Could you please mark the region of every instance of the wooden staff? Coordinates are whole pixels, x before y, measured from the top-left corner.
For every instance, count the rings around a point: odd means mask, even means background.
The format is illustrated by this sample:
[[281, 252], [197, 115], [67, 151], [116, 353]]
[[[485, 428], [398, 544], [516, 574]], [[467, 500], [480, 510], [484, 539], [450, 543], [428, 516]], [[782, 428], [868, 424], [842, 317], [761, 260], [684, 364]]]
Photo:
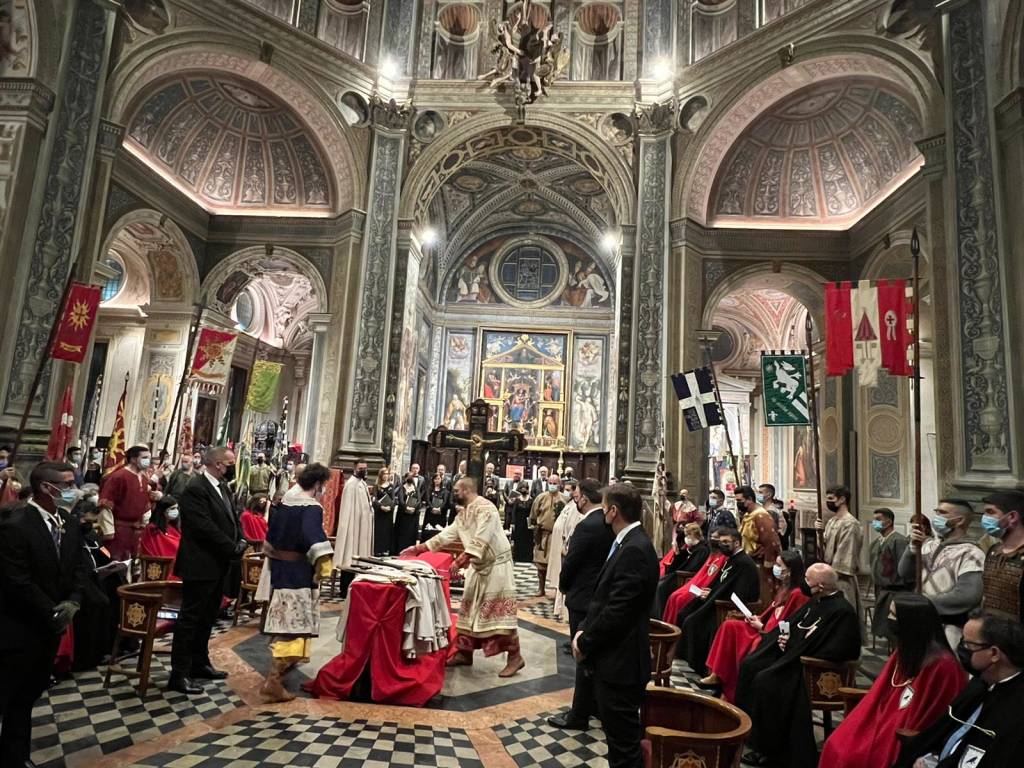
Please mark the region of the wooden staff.
[[30, 387], [12, 449], [8, 458], [8, 465], [13, 466], [24, 435], [31, 408], [39, 387], [45, 367], [49, 360], [52, 347], [62, 318], [65, 310], [65, 305], [74, 280], [75, 270], [71, 269], [67, 278], [55, 315], [51, 324], [47, 341], [40, 358]]
[[722, 424], [725, 433], [727, 446], [737, 486], [741, 485], [741, 472], [737, 462], [736, 455], [734, 451], [726, 413], [722, 401], [719, 387], [709, 344], [704, 346], [706, 364], [710, 371], [716, 400], [722, 419]]
[[[911, 522], [921, 525], [923, 521], [922, 506], [921, 408], [920, 326], [919, 278], [920, 246], [916, 226], [913, 230], [910, 244], [913, 261], [912, 293], [913, 307], [913, 368], [914, 462], [914, 513]], [[921, 594], [923, 578], [923, 554], [919, 548], [916, 564], [916, 591]]]
[[101, 395], [103, 388], [103, 375], [101, 372], [97, 378], [91, 404], [86, 418], [83, 423], [83, 428], [80, 434], [80, 442], [82, 443], [83, 455], [82, 465], [80, 469], [84, 470], [88, 463], [90, 450], [95, 437], [95, 432], [99, 406]]
[[[815, 383], [813, 350], [812, 321], [810, 314], [808, 313], [805, 324], [807, 352], [808, 384], [807, 390], [809, 411], [812, 430], [813, 448], [813, 461], [816, 480], [816, 494], [817, 502], [816, 519], [821, 522], [823, 501], [821, 488], [823, 479], [821, 471], [819, 430], [817, 406], [817, 396]], [[823, 561], [824, 549], [823, 531], [817, 531], [817, 539], [819, 559]]]
[[[180, 434], [181, 409], [182, 401], [193, 359], [194, 352], [193, 347], [197, 338], [203, 312], [205, 308], [205, 303], [201, 302], [196, 305], [195, 315], [189, 330], [189, 334], [186, 347], [186, 357], [182, 374], [178, 386], [169, 422], [173, 429], [175, 444], [175, 453], [179, 450], [178, 441]], [[168, 429], [162, 449], [167, 450], [171, 437], [172, 429]]]

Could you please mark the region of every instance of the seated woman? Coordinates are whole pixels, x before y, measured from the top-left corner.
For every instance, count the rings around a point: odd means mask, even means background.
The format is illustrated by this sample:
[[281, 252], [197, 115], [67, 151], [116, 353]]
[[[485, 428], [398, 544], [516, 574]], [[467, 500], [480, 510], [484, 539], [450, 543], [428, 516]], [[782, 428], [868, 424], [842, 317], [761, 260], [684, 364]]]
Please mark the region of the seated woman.
[[[152, 512], [149, 522], [142, 533], [139, 548], [140, 554], [145, 555], [177, 558], [181, 536], [179, 526], [179, 510], [177, 500], [172, 496], [163, 496], [156, 504]], [[180, 580], [174, 573], [173, 562], [169, 578], [176, 581]]]
[[695, 572], [703, 565], [710, 553], [710, 549], [704, 540], [701, 528], [698, 523], [681, 523], [676, 525], [674, 546], [661, 561], [660, 575], [664, 577], [679, 571]]
[[933, 604], [926, 598], [915, 593], [897, 593], [889, 607], [890, 632], [896, 639], [896, 648], [869, 691], [826, 741], [819, 765], [831, 768], [871, 768], [891, 765], [898, 757], [900, 746], [896, 733], [897, 729], [922, 731], [947, 712], [948, 706], [967, 684], [967, 679], [956, 657], [949, 647], [939, 616]]
[[247, 501], [246, 508], [240, 515], [240, 520], [243, 537], [251, 542], [263, 542], [266, 538], [268, 527], [268, 523], [266, 515], [268, 504], [267, 496], [261, 494], [250, 496]]
[[693, 577], [680, 588], [674, 590], [676, 575], [672, 574], [662, 579], [657, 591], [651, 616], [673, 624], [680, 611], [687, 606], [694, 597], [691, 587], [695, 587], [698, 591], [708, 587], [716, 578], [722, 566], [729, 557], [718, 548], [717, 529], [709, 537], [709, 555]]
[[804, 564], [800, 553], [794, 550], [787, 550], [780, 555], [773, 566], [773, 575], [777, 583], [773, 601], [760, 616], [753, 618], [728, 619], [719, 628], [706, 661], [710, 674], [698, 682], [699, 686], [705, 688], [721, 687], [724, 699], [735, 704], [739, 667], [744, 658], [759, 645], [764, 634], [774, 631], [780, 621], [786, 621], [810, 599], [800, 589], [804, 576]]

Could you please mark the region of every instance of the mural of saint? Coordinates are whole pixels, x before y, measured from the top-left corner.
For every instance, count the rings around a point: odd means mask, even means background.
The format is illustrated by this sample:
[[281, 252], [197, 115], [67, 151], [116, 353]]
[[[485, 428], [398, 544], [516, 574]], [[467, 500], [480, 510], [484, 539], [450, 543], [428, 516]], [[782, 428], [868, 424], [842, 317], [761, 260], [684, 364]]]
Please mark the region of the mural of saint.
[[544, 409], [543, 430], [543, 437], [557, 440], [559, 436], [558, 413], [555, 409]]
[[495, 370], [489, 370], [485, 376], [483, 391], [483, 397], [486, 399], [498, 399], [502, 396], [500, 375]]
[[457, 430], [463, 430], [467, 428], [466, 410], [466, 406], [460, 397], [459, 392], [454, 392], [446, 408], [444, 420], [445, 425], [450, 429]]
[[813, 488], [817, 486], [817, 474], [815, 470], [810, 429], [806, 427], [794, 427], [793, 470], [793, 487], [800, 489]]
[[487, 265], [481, 261], [475, 253], [468, 257], [459, 271], [457, 282], [457, 295], [455, 301], [459, 303], [492, 303], [492, 298], [487, 275]]
[[561, 373], [556, 371], [545, 374], [544, 381], [544, 400], [551, 402], [561, 402]]
[[573, 401], [573, 433], [577, 448], [584, 449], [598, 446], [597, 433], [599, 414], [598, 410], [589, 394], [587, 394], [587, 382], [580, 382], [577, 393]]

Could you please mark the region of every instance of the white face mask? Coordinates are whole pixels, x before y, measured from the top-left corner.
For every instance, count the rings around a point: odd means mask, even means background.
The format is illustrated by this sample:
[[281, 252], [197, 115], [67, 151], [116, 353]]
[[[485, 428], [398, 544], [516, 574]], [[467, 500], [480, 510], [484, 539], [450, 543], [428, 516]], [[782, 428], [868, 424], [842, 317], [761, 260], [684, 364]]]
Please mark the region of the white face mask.
[[693, 537], [684, 537], [684, 543], [688, 546], [694, 546], [700, 541]]
[[180, 512], [177, 507], [173, 507], [168, 510], [166, 514], [168, 521], [174, 521], [179, 518]]
[[151, 464], [151, 458], [147, 457], [144, 458], [140, 458], [139, 463], [139, 467], [143, 469], [149, 468]]

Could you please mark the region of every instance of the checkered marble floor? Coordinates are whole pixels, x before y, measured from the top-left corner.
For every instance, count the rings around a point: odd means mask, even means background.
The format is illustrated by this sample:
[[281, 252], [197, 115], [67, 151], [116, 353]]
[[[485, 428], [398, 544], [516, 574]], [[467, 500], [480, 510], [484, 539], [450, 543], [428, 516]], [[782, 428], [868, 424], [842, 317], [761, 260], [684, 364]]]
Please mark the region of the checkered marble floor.
[[137, 766], [216, 768], [253, 768], [266, 765], [311, 766], [318, 768], [385, 768], [392, 766], [482, 768], [482, 764], [465, 731], [460, 729], [443, 729], [424, 726], [406, 727], [392, 723], [361, 720], [347, 723], [334, 718], [321, 719], [299, 715], [281, 715], [268, 712], [175, 746], [171, 751], [143, 759]]
[[[535, 716], [519, 719], [507, 726], [498, 727], [494, 730], [508, 753], [520, 768], [564, 768], [568, 766], [586, 766], [590, 768], [607, 768], [607, 747], [603, 731], [599, 728], [593, 728], [587, 731], [565, 731], [553, 728], [546, 723], [547, 717], [567, 711], [563, 709], [541, 713]], [[591, 719], [592, 724], [598, 721]]]
[[514, 567], [517, 597], [521, 600], [537, 596], [539, 587], [537, 569], [532, 563], [515, 563]]
[[141, 699], [130, 681], [122, 676], [113, 676], [109, 690], [102, 687], [105, 668], [79, 673], [51, 688], [37, 703], [33, 711], [33, 760], [37, 765], [57, 768], [64, 765], [65, 755], [89, 751], [98, 757], [173, 731], [188, 723], [218, 715], [243, 705], [242, 701], [222, 682], [205, 681], [203, 694], [190, 697], [162, 690], [168, 679], [168, 672], [159, 656], [153, 656], [149, 690], [145, 698]]

